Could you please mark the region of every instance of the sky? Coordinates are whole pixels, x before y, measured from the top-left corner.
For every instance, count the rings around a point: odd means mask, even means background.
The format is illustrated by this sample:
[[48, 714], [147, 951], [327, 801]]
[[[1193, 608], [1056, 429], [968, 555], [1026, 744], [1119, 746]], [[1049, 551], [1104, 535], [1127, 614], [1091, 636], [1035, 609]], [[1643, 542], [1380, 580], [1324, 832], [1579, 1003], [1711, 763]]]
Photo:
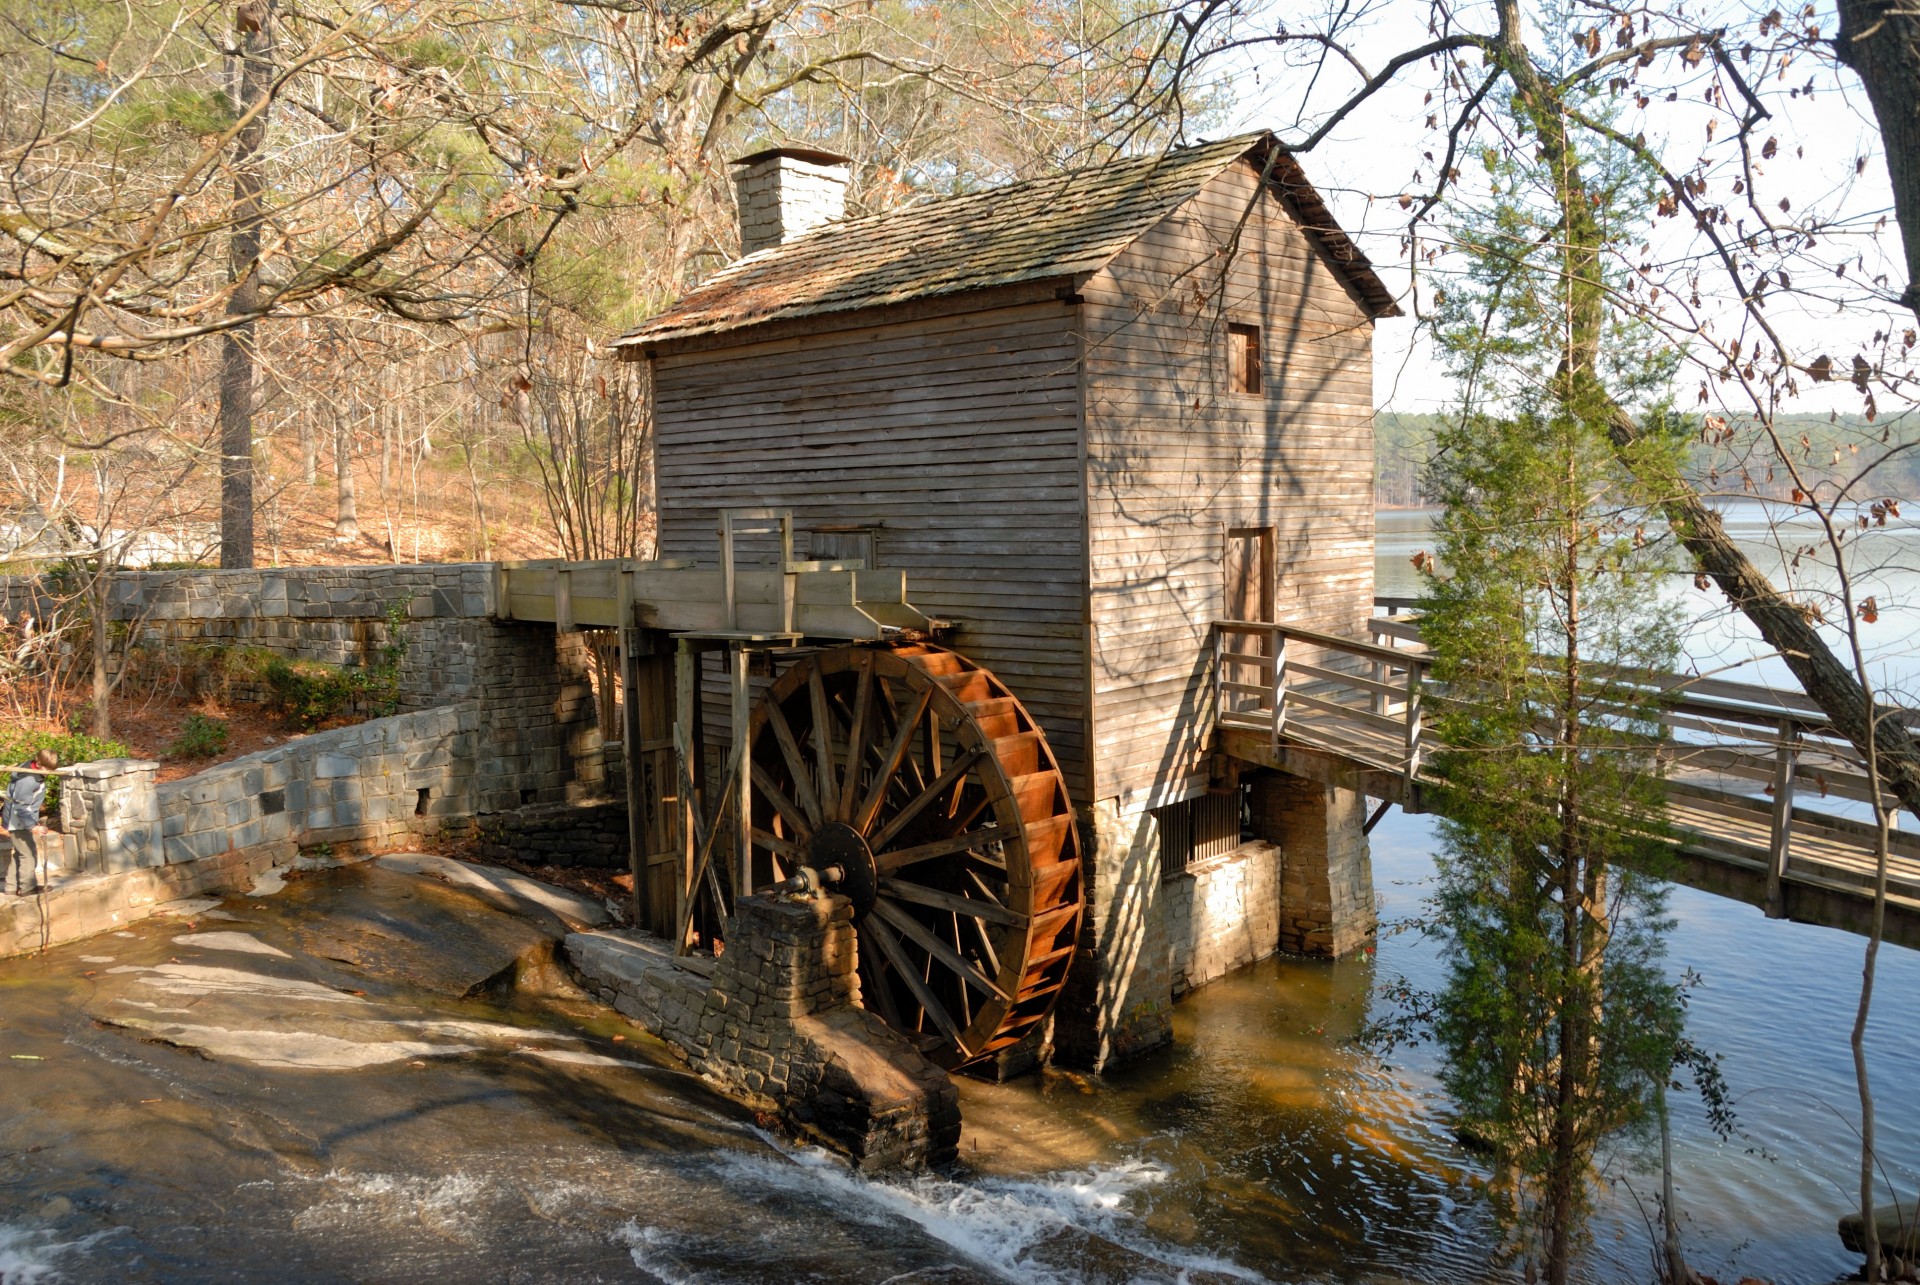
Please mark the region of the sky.
[[[1899, 272], [1890, 192], [1870, 109], [1855, 80], [1825, 60], [1804, 59], [1761, 89], [1776, 117], [1761, 129], [1780, 138], [1783, 150], [1764, 179], [1768, 201], [1789, 193], [1798, 213], [1813, 210], [1844, 216], [1863, 229], [1855, 244], [1832, 246], [1831, 259], [1863, 252], [1868, 270]], [[1445, 137], [1425, 127], [1431, 74], [1420, 66], [1344, 122], [1302, 162], [1345, 229], [1355, 236], [1392, 289], [1404, 292], [1410, 277], [1400, 247], [1405, 217], [1396, 200], [1416, 170], [1434, 171], [1422, 152], [1440, 153]], [[1218, 134], [1271, 127], [1284, 139], [1295, 138], [1359, 84], [1357, 73], [1331, 59], [1317, 77], [1283, 65], [1270, 47], [1237, 56], [1230, 78], [1235, 103]], [[1411, 316], [1381, 321], [1375, 338], [1375, 395], [1378, 408], [1405, 411], [1442, 410], [1451, 400], [1452, 388]], [[1698, 76], [1678, 104], [1659, 103], [1633, 122], [1671, 163], [1707, 154], [1731, 176], [1738, 154], [1729, 144], [1730, 121], [1699, 100], [1706, 80]], [[1370, 71], [1400, 50], [1425, 41], [1427, 6], [1407, 0], [1378, 0], [1352, 30], [1351, 46]], [[1846, 341], [1862, 344], [1877, 326], [1856, 311], [1838, 317], [1828, 304], [1805, 305], [1776, 294], [1772, 320], [1789, 342], [1820, 352]], [[1653, 221], [1653, 258], [1682, 256], [1692, 239], [1683, 219]], [[1858, 397], [1843, 383], [1812, 391], [1798, 410], [1858, 410]], [[1491, 5], [1480, 3], [1455, 8], [1462, 26], [1492, 30]], [[1281, 6], [1272, 11], [1302, 31], [1318, 16], [1302, 6]], [[1739, 328], [1735, 309], [1722, 310], [1720, 339]], [[1864, 233], [1884, 214], [1890, 220], [1876, 247]], [[1717, 113], [1722, 117], [1715, 144], [1706, 144], [1706, 120]], [[1834, 31], [1838, 20], [1828, 11], [1815, 15], [1825, 32]], [[1647, 74], [1671, 79], [1670, 69], [1658, 66]], [[1810, 81], [1813, 95], [1787, 95]], [[1863, 155], [1870, 163], [1856, 178], [1855, 163]], [[1835, 359], [1845, 365], [1849, 355], [1836, 347]], [[1430, 300], [1434, 280], [1421, 293]]]

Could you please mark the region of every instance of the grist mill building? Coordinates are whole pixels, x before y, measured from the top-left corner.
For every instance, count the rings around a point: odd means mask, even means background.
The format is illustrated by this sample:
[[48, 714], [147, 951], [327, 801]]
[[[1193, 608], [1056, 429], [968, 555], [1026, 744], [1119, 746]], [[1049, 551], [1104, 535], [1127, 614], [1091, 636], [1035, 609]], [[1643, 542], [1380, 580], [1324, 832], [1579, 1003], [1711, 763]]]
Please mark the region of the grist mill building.
[[[761, 152], [736, 163], [743, 255], [616, 342], [623, 358], [650, 363], [656, 411], [660, 557], [713, 564], [723, 513], [790, 512], [787, 565], [902, 571], [912, 607], [945, 625], [936, 640], [964, 660], [913, 661], [984, 720], [1003, 719], [988, 735], [1025, 757], [1006, 776], [1043, 853], [1033, 859], [1034, 943], [1024, 974], [961, 931], [896, 924], [878, 943], [902, 972], [972, 969], [933, 1016], [958, 1030], [977, 1003], [1005, 1001], [993, 1041], [966, 1051], [1015, 1058], [1038, 1043], [1049, 1010], [1059, 1056], [1094, 1068], [1168, 1040], [1175, 994], [1276, 949], [1343, 954], [1369, 939], [1374, 909], [1358, 793], [1236, 764], [1215, 739], [1215, 620], [1276, 621], [1363, 638], [1373, 599], [1372, 327], [1395, 303], [1289, 155], [1263, 132], [860, 218], [843, 218], [844, 159], [795, 147]], [[785, 723], [806, 715], [807, 695], [797, 678], [781, 730], [793, 773], [764, 830], [773, 861], [802, 847], [782, 825], [818, 829], [832, 766], [815, 773]], [[961, 883], [904, 894], [924, 906], [978, 896]], [[709, 731], [708, 778], [724, 763], [725, 726]], [[763, 678], [782, 673], [792, 658], [775, 648], [757, 666]], [[748, 537], [729, 534], [723, 560], [748, 556]], [[917, 980], [903, 1002], [927, 1000]]]

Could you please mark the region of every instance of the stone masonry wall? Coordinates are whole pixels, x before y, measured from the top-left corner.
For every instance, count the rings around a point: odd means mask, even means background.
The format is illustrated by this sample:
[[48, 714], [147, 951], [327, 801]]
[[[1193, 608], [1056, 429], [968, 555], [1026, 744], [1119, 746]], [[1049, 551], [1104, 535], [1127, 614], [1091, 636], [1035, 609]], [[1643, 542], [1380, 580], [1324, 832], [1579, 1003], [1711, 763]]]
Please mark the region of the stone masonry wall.
[[478, 695], [487, 678], [494, 589], [492, 563], [361, 567], [127, 572], [117, 575], [111, 592], [113, 618], [131, 625], [143, 641], [258, 647], [292, 658], [349, 666], [375, 664], [387, 639], [386, 613], [397, 604], [405, 607], [408, 649], [400, 664], [399, 698], [401, 709], [425, 708]]
[[1158, 906], [1162, 891], [1158, 828], [1149, 810], [1121, 810], [1114, 799], [1101, 800], [1082, 821], [1084, 886], [1087, 905], [1080, 942], [1054, 1020], [1055, 1055], [1067, 1063], [1096, 1071], [1171, 1041], [1171, 985], [1166, 917]]
[[1257, 774], [1250, 785], [1255, 831], [1285, 847], [1281, 896], [1280, 948], [1289, 952], [1335, 958], [1352, 953], [1371, 942], [1378, 922], [1365, 829], [1365, 798], [1357, 792], [1275, 772]]
[[512, 860], [553, 866], [625, 869], [629, 866], [628, 816], [624, 800], [542, 805], [478, 817], [475, 826], [474, 856], [490, 861]]
[[740, 898], [725, 938], [732, 945], [712, 966], [711, 979], [675, 965], [668, 942], [638, 932], [578, 933], [566, 938], [566, 954], [592, 991], [674, 1048], [696, 1071], [739, 1101], [778, 1113], [795, 1131], [837, 1147], [865, 1172], [946, 1164], [957, 1155], [960, 1121], [957, 1092], [947, 1075], [873, 1015], [858, 1007], [857, 948], [851, 905], [843, 896], [763, 895]]
[[1172, 992], [1175, 996], [1275, 953], [1279, 948], [1281, 906], [1282, 850], [1277, 844], [1255, 840], [1167, 879], [1162, 891], [1162, 913], [1167, 924]]
[[79, 878], [180, 863], [271, 845], [316, 846], [322, 844], [367, 850], [393, 839], [436, 832], [449, 820], [470, 816], [492, 770], [479, 754], [480, 709], [476, 701], [392, 717], [306, 736], [220, 765], [179, 781], [155, 784], [153, 763], [110, 759], [78, 767], [62, 797], [62, 826], [76, 837]]

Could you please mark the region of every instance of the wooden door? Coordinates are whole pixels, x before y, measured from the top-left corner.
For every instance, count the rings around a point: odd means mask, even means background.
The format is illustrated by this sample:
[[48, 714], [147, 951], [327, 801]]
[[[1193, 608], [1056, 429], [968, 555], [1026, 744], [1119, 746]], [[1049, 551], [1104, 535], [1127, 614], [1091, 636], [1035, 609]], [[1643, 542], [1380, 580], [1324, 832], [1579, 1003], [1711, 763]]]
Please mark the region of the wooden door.
[[1269, 622], [1274, 620], [1276, 573], [1274, 562], [1274, 527], [1230, 527], [1226, 533], [1224, 561], [1224, 615], [1230, 620]]

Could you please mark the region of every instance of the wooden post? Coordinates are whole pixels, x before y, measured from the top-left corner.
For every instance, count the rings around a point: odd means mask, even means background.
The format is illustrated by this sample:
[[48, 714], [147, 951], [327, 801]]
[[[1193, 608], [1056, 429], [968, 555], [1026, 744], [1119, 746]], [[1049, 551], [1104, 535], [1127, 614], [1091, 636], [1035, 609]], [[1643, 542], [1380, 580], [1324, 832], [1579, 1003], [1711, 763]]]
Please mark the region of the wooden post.
[[1285, 722], [1285, 657], [1287, 638], [1276, 628], [1269, 634], [1273, 647], [1271, 734], [1276, 743], [1284, 730]]
[[1216, 728], [1231, 710], [1231, 702], [1222, 685], [1227, 681], [1225, 655], [1228, 632], [1215, 623], [1212, 633], [1212, 641], [1214, 680], [1214, 702], [1213, 721]]
[[[676, 791], [679, 795], [677, 848], [679, 855], [679, 871], [675, 883], [675, 923], [685, 924], [693, 893], [692, 887], [697, 799], [691, 784], [697, 782], [697, 760], [693, 750], [700, 727], [699, 688], [699, 654], [692, 640], [681, 638], [675, 657], [675, 701], [674, 740], [680, 775]], [[676, 951], [685, 949], [686, 941], [675, 942]]]
[[1421, 696], [1419, 686], [1419, 673], [1417, 665], [1409, 662], [1406, 669], [1406, 725], [1405, 742], [1406, 756], [1405, 779], [1409, 799], [1417, 782], [1422, 748]]
[[645, 820], [645, 787], [642, 777], [642, 745], [639, 662], [636, 644], [638, 640], [634, 619], [631, 577], [623, 567], [618, 577], [618, 610], [620, 623], [617, 631], [621, 685], [623, 771], [627, 804], [630, 873], [632, 880], [632, 916], [635, 927], [644, 928], [648, 921], [648, 835]]
[[795, 630], [797, 590], [797, 577], [795, 566], [792, 516], [790, 511], [782, 510], [778, 517], [781, 552], [780, 603], [780, 630], [790, 633]]
[[562, 633], [574, 632], [576, 628], [572, 602], [571, 579], [572, 574], [570, 568], [562, 566], [554, 569], [554, 595], [556, 631]]
[[494, 615], [501, 620], [513, 620], [510, 593], [511, 572], [504, 562], [495, 562], [494, 567]]
[[1774, 776], [1767, 876], [1765, 913], [1772, 918], [1785, 917], [1784, 878], [1790, 856], [1791, 818], [1795, 788], [1795, 772], [1797, 753], [1797, 733], [1793, 720], [1782, 718], [1779, 723]]
[[751, 834], [751, 786], [750, 759], [745, 749], [750, 723], [750, 694], [748, 682], [748, 649], [735, 641], [728, 649], [731, 705], [732, 753], [743, 764], [735, 779], [736, 799], [722, 801], [722, 807], [732, 804], [736, 810], [736, 825], [734, 894], [736, 898], [752, 893]]

